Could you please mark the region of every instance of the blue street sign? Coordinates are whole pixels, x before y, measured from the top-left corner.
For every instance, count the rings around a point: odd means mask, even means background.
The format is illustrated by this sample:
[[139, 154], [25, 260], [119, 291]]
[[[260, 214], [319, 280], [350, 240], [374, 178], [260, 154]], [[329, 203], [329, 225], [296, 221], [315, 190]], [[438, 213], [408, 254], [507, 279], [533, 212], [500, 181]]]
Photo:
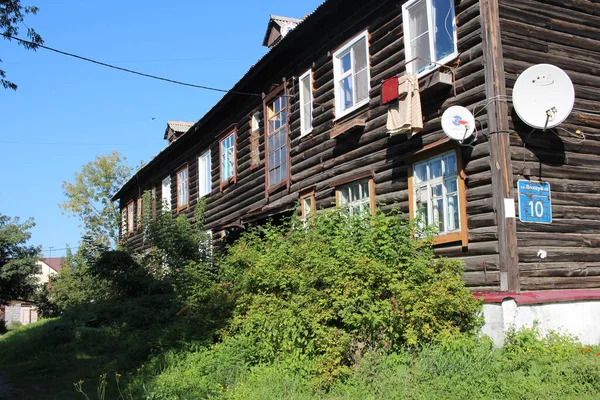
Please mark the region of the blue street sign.
[[547, 182], [534, 182], [526, 180], [518, 180], [519, 215], [520, 221], [526, 223], [552, 223], [552, 218], [551, 195], [550, 184]]

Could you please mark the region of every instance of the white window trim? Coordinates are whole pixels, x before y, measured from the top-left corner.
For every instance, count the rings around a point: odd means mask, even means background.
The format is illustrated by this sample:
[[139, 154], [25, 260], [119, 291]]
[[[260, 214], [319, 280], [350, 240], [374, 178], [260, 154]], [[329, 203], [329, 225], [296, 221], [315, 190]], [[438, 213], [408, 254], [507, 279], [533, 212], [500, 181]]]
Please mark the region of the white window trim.
[[[313, 100], [314, 102], [313, 93], [313, 79], [312, 70], [310, 69], [304, 73], [300, 76], [299, 80], [300, 100], [300, 113], [301, 133], [300, 137], [305, 136], [312, 132], [313, 128], [312, 120], [313, 110]], [[304, 99], [303, 80], [309, 77], [310, 86], [309, 90], [310, 94], [310, 101], [309, 105], [311, 109], [310, 116], [309, 127], [305, 126], [304, 119], [304, 113], [305, 103], [307, 103], [306, 99]]]
[[[210, 194], [212, 190], [211, 157], [210, 150], [207, 150], [198, 157], [198, 171], [199, 175], [198, 182], [199, 185], [198, 196], [199, 199]], [[206, 176], [208, 182], [202, 182]], [[204, 186], [207, 190], [205, 193], [203, 190]], [[203, 164], [206, 169], [206, 171], [203, 171]]]
[[[422, 1], [426, 2], [428, 25], [429, 32], [430, 54], [435, 51], [434, 38], [433, 32], [435, 32], [435, 27], [431, 18], [432, 0], [409, 0], [402, 6], [403, 30], [405, 34], [404, 39], [405, 54], [406, 56], [405, 61], [410, 61], [415, 57], [409, 44], [412, 38], [409, 35], [408, 25], [409, 27], [408, 9], [416, 3]], [[431, 64], [422, 71], [417, 74], [417, 78], [424, 76], [441, 67], [439, 64], [445, 64], [454, 59], [458, 56], [458, 47], [456, 20], [456, 9], [453, 4], [454, 9], [453, 28], [454, 52], [440, 60], [433, 60], [431, 57], [430, 60], [435, 61], [437, 64]], [[413, 61], [405, 66], [408, 73], [415, 73], [414, 66], [414, 61]]]
[[[337, 190], [337, 202], [340, 207], [347, 209], [350, 215], [354, 215], [354, 208], [359, 208], [358, 212], [362, 212], [369, 209], [369, 213], [373, 214], [373, 204], [372, 200], [374, 195], [372, 192], [374, 188], [373, 178], [363, 178], [340, 186]], [[366, 198], [365, 196], [357, 200], [349, 201], [344, 202], [343, 191], [354, 186], [362, 187], [365, 182], [367, 186]]]
[[[419, 161], [414, 163], [412, 167], [413, 175], [413, 187], [412, 200], [414, 212], [413, 218], [416, 218], [419, 211], [417, 207], [419, 186], [425, 186], [427, 191], [427, 210], [428, 220], [425, 221], [428, 226], [434, 224], [433, 219], [433, 203], [431, 189], [432, 185], [438, 184], [442, 184], [443, 216], [443, 222], [445, 230], [436, 234], [440, 236], [461, 232], [463, 228], [461, 218], [461, 202], [458, 163], [458, 156], [455, 151], [448, 151]], [[454, 154], [455, 160], [455, 173], [446, 176], [442, 173], [440, 177], [433, 179], [429, 179], [421, 183], [416, 183], [416, 165], [425, 163], [427, 166], [427, 171], [429, 171], [429, 162], [436, 159], [441, 159], [450, 154]], [[446, 230], [449, 224], [447, 212], [448, 206], [448, 200], [447, 189], [445, 183], [445, 181], [451, 178], [455, 179], [457, 188], [456, 194], [457, 204], [455, 205], [458, 215], [458, 226], [451, 230]]]
[[171, 180], [170, 176], [167, 176], [167, 177], [163, 179], [162, 184], [161, 197], [162, 203], [162, 207], [163, 211], [171, 211], [172, 209], [171, 198]]
[[[347, 43], [333, 54], [334, 78], [335, 113], [336, 115], [335, 120], [339, 119], [351, 113], [357, 109], [369, 103], [370, 99], [369, 93], [371, 88], [370, 85], [370, 59], [369, 50], [368, 31], [366, 30]], [[342, 111], [342, 99], [339, 93], [340, 67], [340, 55], [347, 52], [352, 46], [362, 39], [365, 39], [365, 45], [367, 65], [367, 97], [346, 110]]]
[[[228, 183], [230, 179], [235, 178], [236, 174], [235, 165], [236, 161], [235, 157], [236, 145], [235, 141], [236, 141], [235, 131], [231, 131], [231, 133], [225, 136], [221, 139], [219, 143], [220, 153], [220, 180], [221, 184]], [[230, 136], [232, 138], [231, 153], [231, 157], [228, 156], [227, 151], [230, 147], [223, 148], [224, 143], [229, 140]], [[231, 158], [231, 165], [232, 163], [231, 171], [226, 171], [226, 166]], [[231, 172], [231, 175], [225, 176], [226, 172]]]
[[259, 131], [260, 127], [260, 112], [256, 112], [252, 114], [251, 121], [251, 131], [254, 132]]

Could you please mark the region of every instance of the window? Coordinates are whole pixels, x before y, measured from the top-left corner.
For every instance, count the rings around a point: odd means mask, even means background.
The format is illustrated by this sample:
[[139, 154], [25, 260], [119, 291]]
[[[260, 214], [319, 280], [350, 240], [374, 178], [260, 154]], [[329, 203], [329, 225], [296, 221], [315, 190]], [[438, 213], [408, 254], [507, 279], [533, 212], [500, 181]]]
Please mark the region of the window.
[[228, 183], [231, 179], [235, 181], [235, 131], [233, 131], [220, 141], [220, 164], [221, 182], [221, 186]]
[[250, 135], [250, 164], [251, 168], [257, 167], [260, 162], [260, 152], [259, 148], [260, 136], [260, 112], [257, 111], [252, 115], [250, 123], [251, 130]]
[[187, 165], [177, 172], [177, 212], [188, 207], [189, 199], [189, 190], [188, 169]]
[[127, 206], [127, 234], [131, 234], [134, 232], [135, 226], [135, 221], [134, 223], [136, 213], [135, 210], [135, 205], [134, 201], [130, 201]]
[[170, 176], [169, 176], [162, 180], [162, 193], [161, 197], [162, 203], [162, 207], [163, 211], [171, 211], [172, 207], [171, 202], [171, 180]]
[[313, 96], [312, 89], [312, 71], [310, 69], [300, 77], [300, 110], [301, 136], [306, 135], [312, 131]]
[[251, 131], [253, 131], [254, 132], [259, 130], [260, 128], [260, 113], [258, 112], [254, 112], [251, 118]]
[[211, 162], [210, 151], [207, 151], [198, 158], [199, 174], [199, 193], [199, 198], [200, 198], [210, 193], [212, 189], [211, 166]]
[[334, 78], [336, 110], [336, 118], [340, 118], [365, 104], [369, 102], [370, 79], [368, 45], [368, 34], [366, 31], [335, 52], [333, 57], [334, 67]]
[[126, 207], [121, 210], [121, 237], [123, 237], [127, 236], [127, 207]]
[[[422, 226], [433, 225], [437, 230], [439, 238], [436, 242], [441, 243], [456, 240], [463, 240], [466, 246], [466, 229], [462, 229], [466, 223], [466, 207], [464, 203], [464, 183], [461, 177], [459, 168], [460, 164], [455, 151], [451, 151], [413, 164], [412, 169], [412, 175], [409, 182], [409, 187], [412, 198], [410, 202], [411, 209], [410, 214], [412, 218], [416, 218]], [[461, 236], [461, 230], [465, 232]], [[443, 236], [447, 236], [444, 240]]]
[[343, 186], [338, 189], [336, 193], [337, 204], [340, 206], [346, 207], [351, 215], [362, 212], [367, 208], [373, 214], [375, 209], [374, 200], [374, 183], [373, 179], [366, 179], [358, 181]]
[[412, 61], [407, 64], [407, 72], [422, 75], [438, 66], [432, 62], [443, 64], [449, 61], [457, 55], [457, 42], [455, 21], [454, 0], [411, 0], [402, 6], [403, 18], [406, 61]]
[[308, 221], [313, 219], [315, 214], [315, 196], [314, 192], [310, 192], [300, 197], [301, 217], [300, 217], [306, 227], [307, 221]]
[[142, 227], [142, 217], [143, 205], [143, 201], [142, 197], [141, 197], [137, 199], [136, 214], [136, 225], [138, 229]]
[[267, 124], [267, 176], [268, 188], [271, 189], [279, 185], [287, 182], [288, 161], [287, 140], [287, 108], [285, 94], [280, 94], [266, 104]]

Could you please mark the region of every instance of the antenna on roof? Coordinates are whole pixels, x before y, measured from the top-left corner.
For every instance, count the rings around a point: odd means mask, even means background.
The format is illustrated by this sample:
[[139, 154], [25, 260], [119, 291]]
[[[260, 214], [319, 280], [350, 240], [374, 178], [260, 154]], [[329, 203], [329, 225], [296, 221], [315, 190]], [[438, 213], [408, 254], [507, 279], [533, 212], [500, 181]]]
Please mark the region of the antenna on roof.
[[528, 68], [519, 76], [514, 86], [512, 97], [514, 109], [521, 120], [533, 128], [545, 130], [559, 125], [568, 117], [572, 110], [575, 98], [574, 88], [571, 79], [562, 69], [550, 64], [538, 64]]

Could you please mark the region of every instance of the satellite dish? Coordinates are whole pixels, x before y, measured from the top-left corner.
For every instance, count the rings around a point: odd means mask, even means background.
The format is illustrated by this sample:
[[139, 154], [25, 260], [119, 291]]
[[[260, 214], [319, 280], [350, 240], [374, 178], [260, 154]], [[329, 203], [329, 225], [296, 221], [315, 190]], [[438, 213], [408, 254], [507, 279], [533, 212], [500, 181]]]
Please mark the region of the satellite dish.
[[461, 142], [473, 135], [475, 127], [475, 121], [474, 117], [470, 111], [464, 107], [460, 106], [450, 106], [443, 114], [441, 120], [442, 128], [445, 134], [450, 138]]
[[572, 110], [575, 98], [574, 88], [571, 79], [562, 69], [550, 64], [538, 64], [528, 68], [519, 76], [514, 86], [512, 98], [514, 108], [521, 120], [531, 127], [544, 130], [555, 127], [561, 123], [568, 117]]

